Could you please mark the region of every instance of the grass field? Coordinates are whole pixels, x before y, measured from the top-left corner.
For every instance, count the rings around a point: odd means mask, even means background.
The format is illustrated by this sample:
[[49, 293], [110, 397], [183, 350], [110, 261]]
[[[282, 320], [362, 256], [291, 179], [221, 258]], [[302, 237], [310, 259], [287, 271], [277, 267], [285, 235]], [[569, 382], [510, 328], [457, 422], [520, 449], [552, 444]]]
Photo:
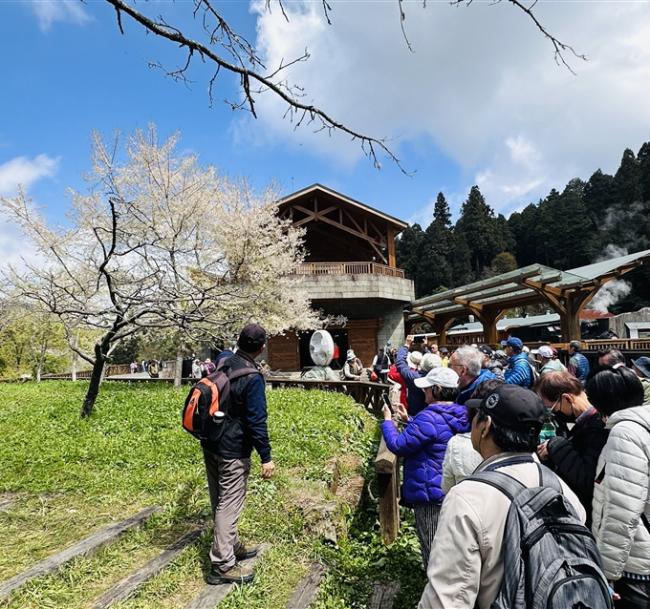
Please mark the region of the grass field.
[[[208, 520], [209, 504], [200, 445], [180, 428], [179, 411], [186, 391], [160, 385], [104, 384], [94, 416], [84, 421], [77, 417], [85, 389], [84, 383], [46, 382], [39, 384], [0, 384], [0, 498], [14, 501], [0, 510], [0, 582], [110, 523], [120, 520], [148, 505], [157, 504], [164, 508], [141, 528], [129, 532], [91, 557], [76, 560], [54, 575], [35, 580], [15, 593], [6, 604], [7, 609], [60, 609], [89, 607], [98, 595], [189, 529]], [[387, 574], [404, 580], [399, 606], [413, 606], [423, 576], [412, 569], [418, 560], [417, 544], [408, 523], [400, 540], [388, 549], [378, 540], [373, 505], [348, 519], [349, 530], [334, 547], [321, 542], [305, 516], [304, 506], [332, 498], [327, 487], [331, 473], [326, 463], [338, 456], [344, 480], [372, 457], [376, 427], [374, 420], [351, 400], [338, 394], [292, 390], [269, 391], [269, 424], [277, 470], [272, 481], [261, 481], [257, 459], [254, 463], [246, 509], [239, 528], [244, 538], [253, 542], [271, 542], [272, 548], [260, 563], [255, 583], [237, 590], [220, 607], [281, 609], [316, 554], [325, 558], [333, 569], [317, 605], [322, 609], [364, 607], [371, 580]], [[184, 606], [203, 584], [210, 533], [206, 533], [200, 543], [190, 547], [163, 573], [149, 582], [135, 597], [118, 605], [119, 609], [175, 608]]]

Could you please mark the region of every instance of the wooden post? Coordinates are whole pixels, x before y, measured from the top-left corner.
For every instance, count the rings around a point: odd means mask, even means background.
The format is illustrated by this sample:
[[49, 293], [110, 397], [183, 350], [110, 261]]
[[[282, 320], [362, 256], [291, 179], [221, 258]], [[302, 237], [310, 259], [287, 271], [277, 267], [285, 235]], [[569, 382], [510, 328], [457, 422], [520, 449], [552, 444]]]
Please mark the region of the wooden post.
[[498, 343], [498, 337], [497, 322], [503, 313], [503, 311], [499, 309], [482, 309], [480, 312], [476, 311], [474, 313], [482, 323], [483, 327], [483, 332], [484, 342], [489, 345], [496, 346]]
[[388, 265], [389, 267], [396, 268], [395, 238], [395, 232], [392, 227], [388, 227], [387, 234], [387, 243]]
[[397, 537], [400, 526], [399, 503], [399, 482], [398, 461], [396, 455], [388, 449], [382, 436], [375, 462], [375, 468], [379, 489], [379, 509], [380, 529], [383, 541], [387, 544], [392, 543]]

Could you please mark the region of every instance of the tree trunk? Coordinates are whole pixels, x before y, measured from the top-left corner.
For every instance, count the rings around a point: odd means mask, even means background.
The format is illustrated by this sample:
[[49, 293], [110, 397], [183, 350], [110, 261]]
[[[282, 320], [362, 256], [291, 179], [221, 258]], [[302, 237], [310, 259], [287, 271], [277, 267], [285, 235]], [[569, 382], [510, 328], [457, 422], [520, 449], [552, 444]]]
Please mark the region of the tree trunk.
[[99, 348], [95, 350], [96, 358], [93, 367], [88, 390], [84, 400], [80, 414], [81, 418], [86, 418], [92, 414], [103, 376], [106, 359]]
[[180, 387], [182, 382], [182, 377], [183, 355], [183, 349], [178, 349], [176, 354], [176, 358], [174, 380], [174, 387]]
[[[72, 350], [71, 371], [71, 380], [76, 382], [77, 378], [77, 369], [79, 358], [79, 356], [76, 351]], [[78, 342], [78, 333], [73, 339], [73, 345], [76, 349]]]

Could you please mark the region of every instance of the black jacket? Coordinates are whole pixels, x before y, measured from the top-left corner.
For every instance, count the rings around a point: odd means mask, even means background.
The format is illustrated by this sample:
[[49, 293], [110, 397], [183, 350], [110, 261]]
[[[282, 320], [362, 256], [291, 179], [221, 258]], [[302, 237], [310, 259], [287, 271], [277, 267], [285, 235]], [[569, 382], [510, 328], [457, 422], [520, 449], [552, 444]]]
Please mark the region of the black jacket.
[[577, 419], [575, 425], [568, 433], [568, 438], [557, 437], [550, 440], [548, 444], [548, 452], [549, 458], [547, 463], [578, 496], [587, 513], [587, 522], [590, 527], [591, 519], [592, 499], [598, 459], [601, 452], [607, 440], [608, 433], [602, 420], [596, 410], [592, 408]]
[[224, 431], [218, 443], [205, 441], [201, 444], [209, 451], [226, 459], [238, 459], [249, 458], [254, 447], [260, 456], [262, 463], [271, 461], [271, 448], [267, 426], [267, 410], [264, 378], [257, 368], [254, 361], [245, 353], [239, 351], [227, 360], [222, 368], [226, 373], [244, 368], [250, 368], [251, 374], [233, 380], [230, 384], [230, 403]]

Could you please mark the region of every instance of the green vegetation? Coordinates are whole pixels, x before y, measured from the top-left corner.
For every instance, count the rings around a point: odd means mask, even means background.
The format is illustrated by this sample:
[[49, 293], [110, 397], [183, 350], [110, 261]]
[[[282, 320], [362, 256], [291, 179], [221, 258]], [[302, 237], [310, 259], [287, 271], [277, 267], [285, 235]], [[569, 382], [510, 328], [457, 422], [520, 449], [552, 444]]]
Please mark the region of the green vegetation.
[[[163, 509], [139, 529], [130, 531], [89, 558], [75, 560], [55, 574], [35, 580], [16, 592], [2, 609], [66, 609], [90, 607], [94, 599], [128, 573], [143, 564], [186, 531], [207, 521], [209, 502], [199, 444], [179, 427], [179, 411], [186, 389], [176, 390], [169, 386], [105, 383], [95, 416], [80, 421], [76, 407], [87, 387], [85, 383], [46, 382], [39, 384], [0, 384], [0, 499], [12, 497], [15, 503], [0, 509], [0, 582], [116, 520], [120, 520], [148, 505], [159, 504]], [[282, 609], [313, 558], [322, 557], [331, 567], [317, 606], [321, 609], [365, 607], [374, 580], [399, 579], [403, 584], [397, 607], [414, 607], [423, 586], [418, 547], [411, 524], [406, 522], [403, 536], [388, 549], [378, 539], [376, 508], [371, 501], [354, 515], [344, 503], [339, 506], [340, 518], [347, 516], [347, 534], [339, 535], [337, 546], [321, 541], [306, 508], [333, 499], [328, 489], [332, 469], [325, 465], [336, 456], [341, 465], [341, 486], [373, 461], [377, 429], [374, 419], [344, 395], [314, 391], [276, 390], [269, 392], [269, 422], [278, 474], [270, 481], [261, 481], [257, 459], [254, 463], [247, 506], [239, 528], [244, 538], [254, 543], [269, 542], [273, 545], [260, 564], [255, 584], [237, 589], [220, 608]], [[118, 605], [118, 609], [176, 608], [184, 606], [202, 586], [210, 540], [209, 532], [131, 599]]]
[[[577, 178], [570, 180], [561, 192], [554, 189], [545, 198], [511, 214], [507, 220], [502, 214], [496, 215], [477, 187], [473, 186], [461, 208], [457, 223], [452, 226], [450, 209], [442, 192], [438, 194], [430, 224], [426, 228], [415, 224], [404, 230], [397, 242], [397, 263], [414, 282], [417, 297], [511, 270], [514, 261], [518, 267], [539, 263], [561, 269], [569, 269], [593, 263], [598, 257], [607, 258], [650, 248], [650, 142], [645, 142], [636, 155], [629, 149], [624, 151], [619, 168], [614, 175], [605, 174], [599, 168], [587, 181]], [[650, 305], [650, 266], [645, 265], [626, 276], [633, 289], [612, 308], [613, 313]]]

